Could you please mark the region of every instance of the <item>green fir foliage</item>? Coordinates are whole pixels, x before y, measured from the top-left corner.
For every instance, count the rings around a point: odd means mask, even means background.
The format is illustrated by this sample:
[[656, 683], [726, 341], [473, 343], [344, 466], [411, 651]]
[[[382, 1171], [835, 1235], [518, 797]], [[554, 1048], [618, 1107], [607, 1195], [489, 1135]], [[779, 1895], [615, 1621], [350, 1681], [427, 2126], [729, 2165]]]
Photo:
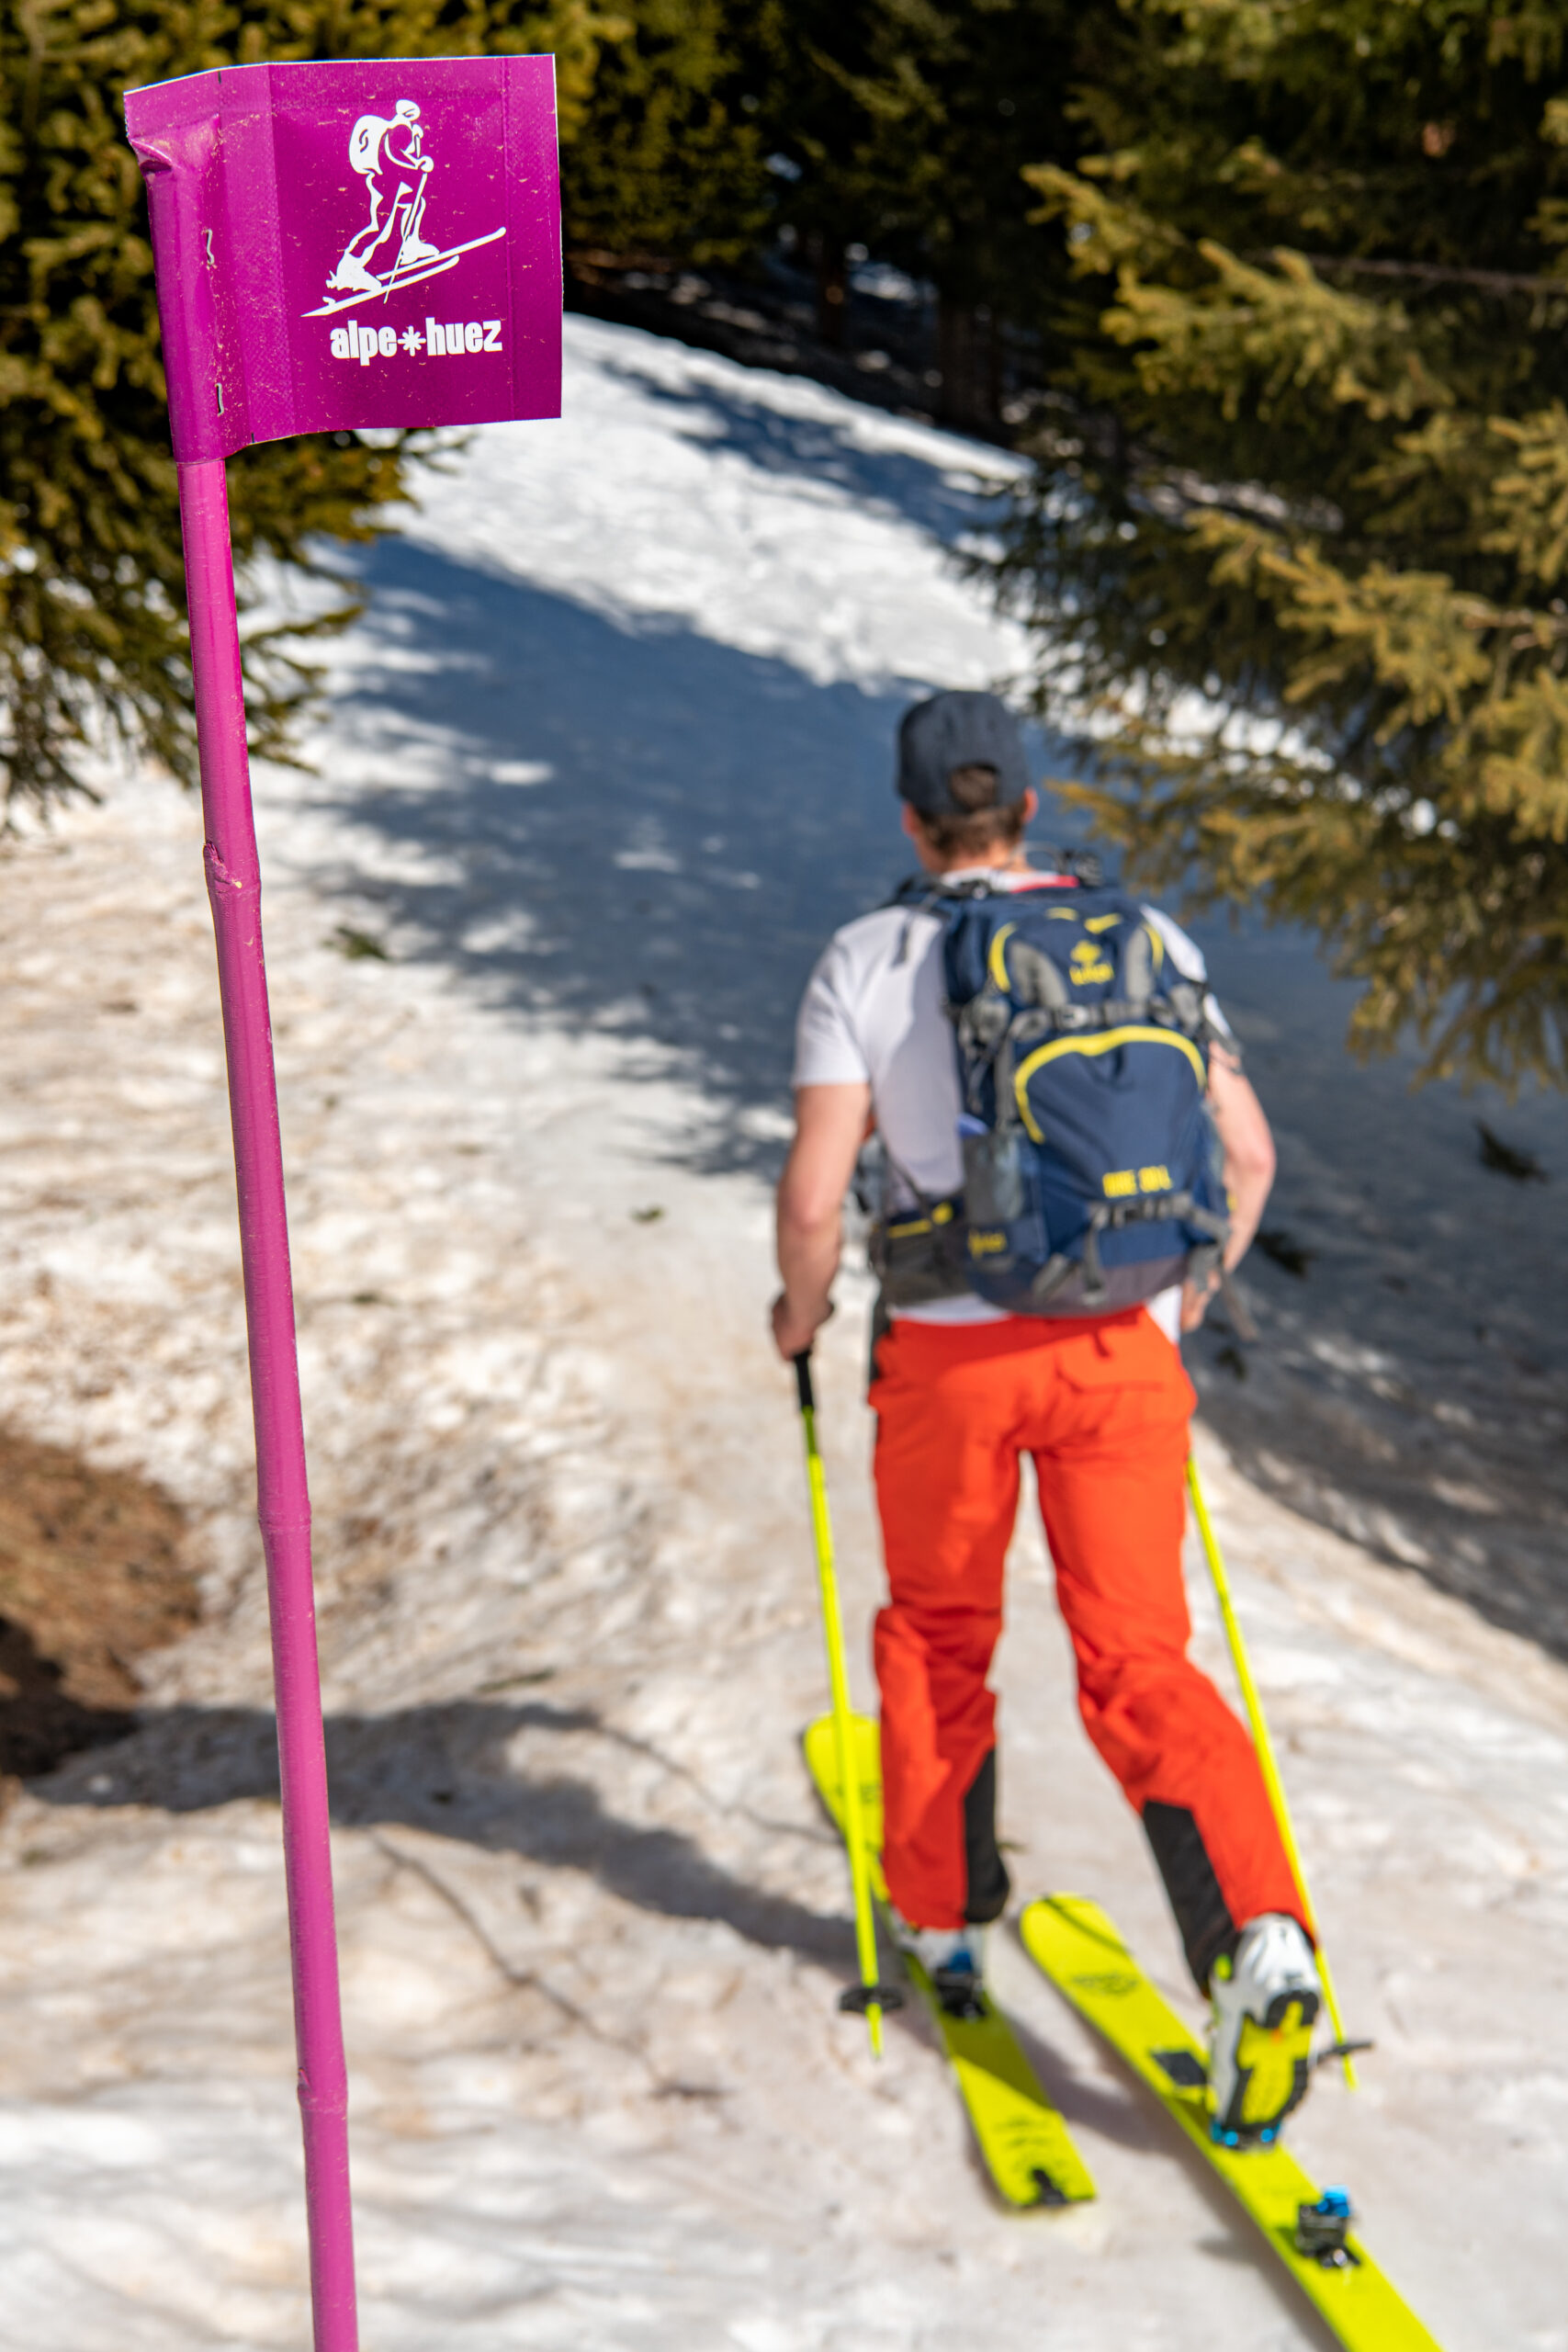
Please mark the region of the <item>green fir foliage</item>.
[[1073, 83], [1080, 158], [1046, 157], [1029, 174], [1052, 244], [1077, 279], [1055, 316], [1057, 400], [1039, 437], [1034, 484], [1014, 511], [999, 580], [1006, 597], [1040, 628], [1042, 700], [1088, 699], [1101, 763], [1083, 798], [1142, 874], [1314, 927], [1361, 989], [1351, 1034], [1363, 1050], [1417, 1035], [1427, 1072], [1563, 1083], [1568, 997], [1568, 102], [1559, 97], [1568, 14], [1537, 0], [1129, 0], [1083, 13]]
[[[220, 6], [218, 0], [0, 0], [0, 803], [43, 802], [85, 788], [96, 755], [118, 748], [156, 758], [184, 781], [195, 774], [178, 518], [141, 180], [122, 130], [123, 89], [228, 62], [319, 57], [556, 51], [565, 134], [581, 126], [601, 43], [631, 28], [581, 0], [487, 6], [464, 0], [284, 0], [264, 8]], [[312, 540], [364, 538], [376, 529], [378, 509], [405, 494], [406, 448], [373, 449], [346, 435], [271, 443], [246, 452], [229, 466], [234, 542], [240, 563], [265, 555], [312, 570]], [[310, 673], [265, 633], [251, 633], [247, 660], [254, 743], [277, 752]]]
[[798, 191], [784, 208], [809, 227], [833, 230], [935, 284], [942, 297], [970, 307], [984, 305], [1021, 324], [1041, 315], [1052, 258], [1029, 226], [1032, 200], [1023, 168], [1071, 151], [1072, 137], [1064, 117], [1078, 9], [1072, 0], [969, 0], [941, 6], [932, 0], [863, 0], [857, 9], [807, 2], [780, 11], [789, 39], [779, 49], [800, 62], [777, 143], [802, 167]]
[[1053, 281], [1065, 281], [1067, 265], [1029, 226], [1032, 198], [1022, 174], [1028, 164], [1076, 152], [1064, 110], [1078, 14], [1071, 0], [769, 0], [739, 12], [748, 22], [742, 51], [774, 175], [773, 218], [817, 268], [819, 331], [835, 342], [842, 335], [845, 260], [855, 246], [936, 289], [941, 407], [957, 421], [997, 429], [1002, 324], [1037, 330], [1051, 311]]
[[568, 253], [591, 263], [635, 257], [732, 264], [749, 259], [770, 228], [770, 185], [757, 121], [758, 102], [746, 85], [738, 33], [750, 12], [716, 0], [635, 0], [622, 38], [604, 49], [581, 131], [563, 152], [563, 223]]

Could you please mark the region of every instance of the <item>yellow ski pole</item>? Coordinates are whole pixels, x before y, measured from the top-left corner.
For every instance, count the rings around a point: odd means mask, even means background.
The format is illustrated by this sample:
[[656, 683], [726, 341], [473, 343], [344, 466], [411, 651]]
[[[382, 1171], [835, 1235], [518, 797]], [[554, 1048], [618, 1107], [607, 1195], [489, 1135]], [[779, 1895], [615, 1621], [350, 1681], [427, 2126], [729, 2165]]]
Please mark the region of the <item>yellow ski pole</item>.
[[1326, 1958], [1319, 1939], [1314, 1909], [1258, 1695], [1234, 1608], [1224, 1566], [1205, 1504], [1193, 1457], [1188, 1457], [1187, 1482], [1271, 1808], [1292, 1872], [1307, 1926], [1316, 1946], [1316, 1961], [1347, 2086], [1355, 2089], [1357, 2080]]
[[882, 2055], [882, 2012], [902, 2005], [902, 1994], [895, 1987], [879, 1984], [876, 1941], [858, 1765], [855, 1759], [841, 1622], [823, 1464], [817, 1437], [809, 1350], [793, 1358], [804, 1434], [811, 1514], [831, 1698], [837, 1768], [842, 1794], [844, 1831], [852, 1877], [860, 1986], [846, 1989], [839, 2003], [841, 2009], [864, 2011], [873, 2053]]

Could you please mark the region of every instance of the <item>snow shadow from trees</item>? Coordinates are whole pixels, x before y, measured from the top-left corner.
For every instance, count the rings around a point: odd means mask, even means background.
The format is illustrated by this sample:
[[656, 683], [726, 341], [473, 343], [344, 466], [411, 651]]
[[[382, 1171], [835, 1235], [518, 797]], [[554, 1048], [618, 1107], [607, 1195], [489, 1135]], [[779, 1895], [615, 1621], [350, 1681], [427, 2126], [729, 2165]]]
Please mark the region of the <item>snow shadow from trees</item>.
[[[601, 1791], [585, 1778], [518, 1769], [507, 1757], [508, 1745], [522, 1733], [593, 1736], [615, 1746], [627, 1744], [589, 1707], [477, 1700], [418, 1706], [379, 1716], [329, 1716], [326, 1737], [333, 1822], [342, 1826], [407, 1826], [555, 1868], [577, 1867], [624, 1900], [670, 1917], [724, 1921], [749, 1941], [853, 1973], [852, 1928], [847, 1919], [819, 1915], [789, 1897], [750, 1885], [716, 1863], [691, 1836], [665, 1825], [628, 1822], [607, 1809]], [[31, 1787], [45, 1804], [101, 1807], [135, 1803], [175, 1814], [204, 1812], [242, 1798], [278, 1798], [276, 1721], [269, 1711], [183, 1706], [144, 1713], [138, 1731], [111, 1748], [99, 1747]]]
[[[1568, 1658], [1568, 1300], [1556, 1188], [1568, 1182], [1568, 1103], [1541, 1093], [1509, 1103], [1496, 1091], [1440, 1083], [1412, 1092], [1413, 1054], [1359, 1065], [1343, 1044], [1355, 990], [1332, 979], [1311, 944], [1292, 933], [1194, 923], [1276, 1133], [1279, 1177], [1243, 1278], [1263, 1335], [1256, 1348], [1239, 1347], [1222, 1309], [1186, 1353], [1206, 1415], [1248, 1476], [1303, 1512], [1474, 1605], [1486, 1618]], [[1550, 1182], [1511, 1181], [1484, 1161], [1476, 1124], [1481, 1118], [1540, 1157]]]
[[[752, 401], [706, 377], [696, 383], [672, 384], [652, 369], [601, 357], [596, 364], [602, 376], [635, 386], [639, 400], [689, 418], [705, 450], [733, 453], [759, 470], [830, 485], [865, 509], [892, 511], [951, 547], [981, 524], [985, 510], [974, 489], [932, 458], [873, 445], [853, 435], [835, 417], [784, 413], [769, 401]], [[975, 445], [976, 461], [994, 481], [1011, 461], [987, 442]], [[962, 447], [950, 426], [942, 427], [944, 439]]]
[[[506, 1752], [519, 1734], [589, 1737], [649, 1757], [658, 1752], [619, 1733], [592, 1708], [535, 1701], [517, 1702], [467, 1701], [417, 1706], [379, 1716], [337, 1715], [326, 1720], [326, 1740], [333, 1822], [339, 1827], [412, 1829], [552, 1870], [581, 1870], [607, 1893], [657, 1917], [721, 1923], [759, 1950], [787, 1951], [849, 1984], [858, 1973], [850, 1914], [821, 1914], [784, 1894], [750, 1883], [716, 1861], [690, 1833], [665, 1825], [631, 1822], [608, 1809], [602, 1790], [584, 1777], [516, 1767]], [[236, 1800], [278, 1800], [276, 1721], [268, 1711], [183, 1706], [144, 1713], [139, 1729], [111, 1747], [98, 1747], [30, 1785], [33, 1796], [49, 1805], [102, 1810], [135, 1803], [175, 1815], [211, 1811]], [[1156, 2109], [1137, 2093], [1100, 2087], [1014, 2019], [1046, 2090], [1071, 2122], [1139, 2149], [1165, 2137]], [[934, 2031], [914, 2002], [888, 2023], [934, 2046]], [[800, 1834], [837, 1844], [824, 1819]], [[776, 1840], [781, 1825], [772, 1820], [754, 1825]], [[1195, 2159], [1193, 2177], [1207, 2182], [1207, 2170]], [[1216, 2216], [1228, 2219], [1223, 2195], [1215, 2200]]]
[[878, 903], [916, 862], [901, 836], [892, 781], [895, 727], [918, 687], [870, 694], [851, 684], [818, 685], [788, 662], [730, 650], [671, 621], [620, 626], [578, 605], [394, 540], [376, 549], [365, 565], [375, 599], [367, 626], [389, 649], [339, 707], [394, 756], [411, 742], [440, 744], [438, 780], [355, 784], [333, 803], [396, 852], [434, 853], [430, 879], [349, 873], [323, 878], [378, 914], [396, 956], [437, 962], [476, 982], [490, 1001], [660, 1045], [703, 1091], [716, 1125], [695, 1153], [708, 1168], [770, 1163], [777, 1149], [756, 1142], [739, 1114], [787, 1107], [795, 1006], [813, 962], [834, 926]]
[[[384, 929], [393, 954], [439, 962], [501, 1005], [664, 1048], [646, 1067], [678, 1069], [699, 1088], [712, 1120], [688, 1148], [695, 1165], [773, 1171], [788, 1088], [794, 1010], [813, 960], [834, 925], [877, 901], [909, 869], [891, 785], [893, 729], [915, 689], [816, 684], [786, 661], [745, 654], [669, 621], [618, 624], [568, 600], [390, 541], [371, 555], [372, 618], [389, 655], [362, 676], [357, 722], [383, 734], [389, 779], [409, 742], [439, 745], [435, 781], [353, 785], [333, 799], [393, 853], [390, 873], [335, 876], [347, 900]], [[1280, 1180], [1246, 1278], [1265, 1337], [1243, 1351], [1220, 1317], [1188, 1353], [1207, 1415], [1248, 1474], [1292, 1504], [1469, 1600], [1490, 1618], [1568, 1657], [1568, 1306], [1552, 1236], [1560, 1215], [1550, 1185], [1512, 1183], [1481, 1162], [1473, 1120], [1482, 1114], [1568, 1182], [1568, 1115], [1554, 1098], [1509, 1104], [1445, 1085], [1410, 1095], [1408, 1060], [1358, 1067], [1343, 1047], [1350, 998], [1299, 935], [1195, 923], [1280, 1142]], [[788, 463], [808, 454], [784, 435]]]

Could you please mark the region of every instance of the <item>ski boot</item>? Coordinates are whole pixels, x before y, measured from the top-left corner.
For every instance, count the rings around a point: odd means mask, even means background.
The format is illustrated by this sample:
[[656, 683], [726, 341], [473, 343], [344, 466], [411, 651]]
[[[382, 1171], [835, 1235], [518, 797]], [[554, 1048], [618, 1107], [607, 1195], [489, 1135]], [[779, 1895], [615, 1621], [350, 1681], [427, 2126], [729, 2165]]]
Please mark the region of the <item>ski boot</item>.
[[383, 291], [382, 284], [356, 256], [345, 254], [327, 281], [329, 291], [379, 293]]
[[958, 1929], [918, 1928], [899, 1919], [896, 1925], [898, 1947], [917, 1962], [929, 1979], [942, 2010], [957, 2018], [974, 2018], [985, 2015], [984, 1968], [986, 1928], [972, 1922]]
[[1300, 1925], [1287, 1915], [1265, 1914], [1245, 1926], [1235, 1955], [1221, 1955], [1211, 1974], [1211, 2131], [1215, 2143], [1229, 2147], [1272, 2144], [1285, 2118], [1305, 2097], [1311, 2071], [1310, 2044], [1323, 1994], [1311, 1946]]
[[442, 258], [441, 249], [416, 236], [403, 241], [398, 254], [396, 267], [400, 272], [425, 262]]

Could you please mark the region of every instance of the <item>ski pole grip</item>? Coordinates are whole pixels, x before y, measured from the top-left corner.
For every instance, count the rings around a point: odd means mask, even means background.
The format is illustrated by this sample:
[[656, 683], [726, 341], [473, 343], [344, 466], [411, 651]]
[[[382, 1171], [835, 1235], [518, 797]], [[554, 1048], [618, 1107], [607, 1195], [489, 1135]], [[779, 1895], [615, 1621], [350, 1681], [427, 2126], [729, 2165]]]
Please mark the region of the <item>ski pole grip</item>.
[[802, 1413], [815, 1411], [813, 1386], [810, 1367], [810, 1351], [807, 1348], [792, 1358], [796, 1379], [799, 1408]]

